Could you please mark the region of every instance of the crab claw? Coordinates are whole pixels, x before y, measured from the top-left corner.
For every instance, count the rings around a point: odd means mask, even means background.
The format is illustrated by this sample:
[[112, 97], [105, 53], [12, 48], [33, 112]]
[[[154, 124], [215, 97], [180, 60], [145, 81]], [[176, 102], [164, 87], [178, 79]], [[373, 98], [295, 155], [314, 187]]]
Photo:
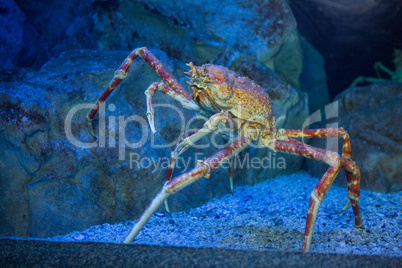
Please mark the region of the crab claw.
[[168, 199], [164, 200], [165, 209], [167, 213], [171, 218], [172, 216], [170, 212], [167, 200]]
[[146, 96], [147, 98], [147, 118], [151, 129], [153, 133], [156, 133], [154, 122], [154, 111], [153, 107], [152, 98], [151, 96], [147, 94]]
[[97, 138], [94, 132], [93, 127], [92, 120], [89, 120], [87, 117], [87, 122], [88, 128], [92, 136], [96, 139], [97, 139]]
[[152, 97], [160, 84], [163, 83], [155, 82], [151, 84], [145, 92], [146, 97], [147, 109], [147, 118], [151, 129], [153, 133], [156, 133], [154, 122], [154, 110], [153, 106]]

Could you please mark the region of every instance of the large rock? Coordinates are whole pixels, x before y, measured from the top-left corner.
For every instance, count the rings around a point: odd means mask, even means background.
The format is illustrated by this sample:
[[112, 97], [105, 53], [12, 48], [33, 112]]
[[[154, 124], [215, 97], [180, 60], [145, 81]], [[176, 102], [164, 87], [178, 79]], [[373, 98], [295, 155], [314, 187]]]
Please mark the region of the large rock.
[[[375, 191], [386, 192], [400, 191], [402, 188], [402, 172], [400, 168], [402, 164], [402, 125], [398, 122], [399, 117], [402, 113], [402, 83], [379, 83], [364, 87], [355, 87], [349, 89], [337, 96], [334, 103], [334, 107], [338, 109], [338, 116], [334, 118], [337, 125], [342, 127], [349, 132], [354, 159], [360, 168], [361, 172], [361, 188]], [[306, 163], [307, 168], [314, 176], [321, 177], [327, 167], [323, 164], [309, 160]], [[311, 144], [318, 147], [326, 147], [330, 149], [334, 146], [341, 150], [341, 145], [335, 142], [334, 144], [326, 144], [326, 141], [322, 139], [312, 139]], [[346, 180], [343, 170], [334, 183], [346, 186]], [[322, 123], [321, 127], [326, 127]]]
[[[96, 143], [88, 131], [85, 116], [89, 109], [83, 109], [96, 100], [113, 76], [114, 72], [129, 52], [104, 52], [83, 50], [67, 52], [46, 64], [39, 72], [29, 74], [23, 82], [0, 83], [0, 141], [1, 147], [0, 162], [3, 170], [0, 175], [0, 237], [13, 235], [43, 237], [61, 234], [107, 222], [111, 223], [137, 218], [163, 185], [172, 146], [182, 132], [182, 128], [194, 115], [191, 111], [183, 109], [176, 101], [162, 94], [155, 94], [154, 105], [163, 103], [166, 107], [156, 107], [156, 134], [151, 135], [146, 120], [146, 108], [144, 90], [153, 82], [161, 80], [143, 60], [135, 60], [127, 78], [106, 102], [104, 127], [101, 120], [95, 120], [95, 128], [105, 135], [104, 145], [102, 138]], [[300, 127], [308, 110], [305, 96], [282, 81], [264, 65], [250, 60], [239, 65], [238, 71], [251, 76], [256, 75], [255, 79], [264, 78], [274, 105], [275, 114], [291, 115], [278, 122], [281, 126]], [[230, 192], [227, 169], [218, 169], [209, 180], [202, 179], [171, 197], [169, 203], [172, 210], [181, 210], [196, 206], [214, 197]], [[282, 168], [251, 170], [250, 163], [244, 168], [235, 170], [235, 184], [253, 183], [280, 174], [300, 170], [300, 161]], [[190, 149], [179, 160], [176, 175], [193, 168], [197, 159], [204, 159], [217, 151], [207, 138], [200, 142], [207, 145], [205, 149]], [[170, 58], [162, 51], [152, 50], [170, 72], [174, 74], [186, 88], [183, 71], [188, 69], [183, 62]], [[249, 157], [265, 158], [267, 151], [253, 149]], [[145, 137], [143, 144], [135, 148], [125, 147], [123, 141], [134, 143], [141, 141]], [[138, 121], [122, 124], [133, 115]]]
[[216, 1], [212, 0], [202, 1], [155, 1], [143, 0], [141, 1], [115, 1], [116, 5], [98, 5], [95, 11], [95, 28], [99, 34], [99, 48], [108, 50], [113, 49], [132, 49], [139, 46], [152, 46], [161, 49], [170, 55], [200, 64], [207, 62], [213, 62], [234, 68], [242, 59], [247, 58], [259, 61], [270, 67], [283, 78], [293, 86], [299, 87], [299, 76], [302, 70], [302, 55], [296, 28], [296, 22], [286, 0], [253, 1]]
[[4, 0], [0, 2], [0, 11], [1, 9], [0, 18], [0, 71], [4, 69], [12, 69], [16, 67], [16, 61], [19, 54], [23, 46], [23, 28], [26, 18], [24, 14], [15, 3], [11, 0]]
[[85, 0], [77, 2], [57, 0], [52, 1], [46, 0], [39, 2], [21, 0], [17, 3], [26, 16], [26, 23], [18, 23], [18, 32], [21, 37], [21, 52], [14, 62], [17, 66], [31, 66], [38, 69], [50, 57], [59, 55], [63, 51], [70, 49], [130, 50], [140, 46], [157, 47], [172, 56], [199, 64], [213, 62], [234, 68], [238, 62], [245, 58], [256, 60], [270, 67], [291, 85], [300, 88], [299, 77], [302, 70], [302, 54], [296, 29], [296, 21], [286, 0], [248, 1], [217, 1], [209, 0], [201, 2], [197, 1], [173, 1], [131, 0], [95, 1]]
[[52, 58], [60, 55], [63, 51], [75, 49], [96, 49], [96, 42], [93, 24], [93, 14], [92, 1], [86, 0], [81, 1], [47, 0], [38, 1], [22, 0], [14, 1], [19, 8], [23, 13], [25, 19], [23, 24], [17, 24], [17, 18], [13, 17], [4, 25], [17, 28], [15, 32], [22, 31], [21, 44], [16, 43], [13, 45], [20, 47], [19, 56], [12, 59], [13, 64], [18, 67], [30, 67], [35, 70], [39, 70], [41, 66]]

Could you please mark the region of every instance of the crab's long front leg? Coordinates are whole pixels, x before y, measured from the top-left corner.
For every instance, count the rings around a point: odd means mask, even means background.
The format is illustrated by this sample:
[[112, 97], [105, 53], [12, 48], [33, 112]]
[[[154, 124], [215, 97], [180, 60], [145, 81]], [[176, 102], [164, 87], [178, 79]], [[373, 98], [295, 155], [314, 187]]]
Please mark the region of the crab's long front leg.
[[133, 50], [116, 71], [114, 76], [91, 110], [88, 112], [87, 117], [88, 125], [92, 135], [95, 136], [92, 125], [92, 121], [94, 118], [100, 107], [114, 90], [121, 82], [122, 80], [126, 78], [129, 70], [134, 60], [139, 56], [145, 60], [158, 74], [166, 85], [160, 88], [162, 92], [169, 95], [181, 103], [186, 108], [198, 111], [200, 108], [192, 99], [190, 95], [170, 73], [166, 69], [162, 64], [147, 48], [143, 47], [144, 48], [138, 48]]
[[[320, 129], [298, 130], [290, 130], [280, 129], [279, 133], [288, 137], [301, 138], [311, 138], [334, 137], [343, 137], [343, 150], [341, 159], [342, 167], [345, 169], [347, 178], [348, 186], [348, 202], [339, 212], [346, 210], [351, 203], [352, 207], [355, 217], [355, 227], [361, 227], [362, 223], [360, 212], [359, 204], [360, 192], [360, 171], [357, 165], [352, 159], [353, 158], [351, 148], [350, 137], [348, 133], [341, 127], [339, 128], [326, 128]], [[296, 140], [289, 140], [293, 143], [304, 144]], [[318, 148], [314, 148], [321, 151], [325, 153], [325, 150]]]
[[321, 150], [305, 144], [298, 144], [287, 141], [279, 140], [275, 140], [274, 144], [274, 148], [279, 151], [302, 156], [307, 157], [312, 159], [316, 159], [328, 164], [330, 167], [319, 182], [315, 187], [310, 197], [310, 203], [307, 217], [304, 240], [302, 250], [305, 251], [309, 251], [318, 210], [322, 200], [338, 174], [341, 167], [341, 157], [337, 153], [325, 150]]
[[245, 136], [238, 139], [219, 152], [204, 161], [200, 161], [198, 165], [194, 169], [175, 178], [165, 183], [164, 187], [162, 189], [152, 201], [141, 216], [123, 243], [131, 243], [142, 228], [148, 221], [151, 216], [168, 196], [180, 190], [204, 176], [209, 176], [209, 174], [219, 167], [223, 161], [233, 156], [246, 148], [251, 141], [250, 136]]

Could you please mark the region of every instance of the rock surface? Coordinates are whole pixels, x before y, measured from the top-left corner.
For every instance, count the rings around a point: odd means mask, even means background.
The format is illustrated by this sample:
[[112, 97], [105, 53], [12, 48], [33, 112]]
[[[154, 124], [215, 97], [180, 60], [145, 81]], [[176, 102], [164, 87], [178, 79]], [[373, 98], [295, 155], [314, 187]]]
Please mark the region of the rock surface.
[[17, 18], [8, 10], [3, 9], [2, 15], [13, 18], [8, 20], [3, 24], [7, 27], [15, 27], [16, 31], [22, 32], [21, 40], [21, 44], [14, 43], [20, 47], [18, 57], [11, 58], [12, 62], [15, 67], [30, 67], [35, 70], [39, 70], [41, 66], [53, 57], [57, 57], [63, 51], [75, 49], [96, 49], [96, 41], [93, 23], [93, 11], [92, 2], [97, 2], [88, 0], [78, 1], [50, 0], [35, 1], [25, 0], [19, 0], [17, 1], [9, 1], [15, 3], [23, 13], [25, 19], [21, 25], [16, 23]]
[[[398, 122], [399, 117], [402, 113], [402, 83], [379, 83], [364, 87], [359, 87], [351, 88], [336, 97], [335, 102], [339, 103], [338, 110], [338, 117], [335, 119], [337, 124], [349, 132], [351, 139], [352, 152], [355, 160], [360, 168], [361, 172], [361, 188], [371, 190], [385, 192], [394, 192], [402, 190], [402, 171], [399, 169], [402, 164], [402, 125]], [[306, 164], [307, 168], [313, 175], [318, 177], [325, 172], [326, 167], [314, 161], [307, 160]], [[320, 139], [312, 139], [311, 145], [319, 147], [326, 147], [325, 141]], [[345, 172], [341, 172], [336, 181], [336, 183], [346, 186]], [[337, 145], [340, 151], [342, 147], [335, 142], [334, 144], [327, 144], [327, 149]], [[326, 127], [322, 123], [319, 127]]]
[[[105, 138], [96, 143], [88, 132], [85, 116], [91, 106], [106, 86], [129, 51], [105, 52], [83, 50], [67, 52], [49, 62], [38, 72], [28, 74], [23, 82], [0, 83], [0, 142], [1, 146], [0, 163], [3, 171], [0, 175], [0, 214], [1, 219], [0, 236], [13, 235], [43, 237], [65, 233], [97, 224], [114, 222], [137, 218], [162, 186], [165, 179], [171, 148], [183, 130], [182, 126], [194, 116], [192, 112], [181, 108], [177, 102], [161, 93], [154, 96], [157, 134], [151, 135], [146, 120], [146, 107], [144, 91], [151, 83], [161, 79], [143, 60], [135, 60], [127, 78], [108, 100], [105, 109], [105, 123], [108, 127], [102, 127], [102, 120], [95, 120], [95, 129], [100, 128]], [[305, 95], [290, 87], [263, 65], [255, 63], [245, 64], [238, 71], [244, 74], [252, 65], [253, 73], [261, 74], [267, 82], [262, 86], [271, 87], [267, 90], [272, 96], [275, 114], [288, 115], [278, 124], [300, 128], [308, 112]], [[172, 211], [181, 210], [199, 205], [214, 197], [230, 192], [227, 170], [219, 169], [209, 180], [203, 179], [168, 199]], [[280, 174], [298, 171], [301, 165], [300, 161], [280, 169], [270, 168], [250, 172], [248, 161], [245, 168], [235, 170], [235, 184], [253, 183]], [[208, 145], [205, 149], [190, 149], [179, 160], [175, 174], [179, 174], [195, 165], [197, 159], [204, 159], [217, 150], [206, 138], [199, 143]], [[188, 69], [183, 62], [170, 58], [162, 51], [152, 50], [165, 66], [185, 87], [184, 72]], [[144, 145], [137, 148], [124, 147], [126, 143], [140, 142], [144, 136]], [[250, 158], [266, 156], [266, 151], [261, 150], [258, 154], [250, 153]], [[129, 118], [135, 118], [139, 121], [128, 122]], [[293, 161], [283, 157], [286, 164]], [[244, 153], [240, 159], [248, 159]], [[165, 107], [155, 107], [162, 103]]]
[[[287, 2], [283, 0], [255, 1], [215, 1], [211, 0], [201, 1], [171, 1], [131, 0], [127, 1], [117, 0], [110, 1], [86, 0], [76, 2], [56, 0], [52, 1], [45, 0], [38, 3], [25, 0], [19, 0], [18, 5], [27, 18], [25, 23], [12, 23], [12, 27], [18, 27], [20, 38], [21, 53], [12, 63], [17, 66], [31, 66], [37, 69], [51, 57], [57, 56], [63, 51], [71, 49], [128, 50], [141, 46], [146, 46], [161, 49], [171, 56], [200, 64], [208, 62], [221, 64], [233, 68], [238, 62], [245, 58], [256, 60], [270, 67], [292, 86], [299, 88], [299, 77], [302, 70], [302, 55], [295, 20]], [[11, 18], [11, 13], [5, 13]]]
[[0, 48], [0, 70], [5, 69], [12, 69], [16, 67], [16, 61], [19, 53], [22, 48], [23, 44], [23, 29], [24, 23], [26, 19], [25, 15], [19, 8], [14, 1], [10, 0], [4, 0], [0, 2]]
[[218, 63], [233, 68], [243, 59], [247, 58], [259, 61], [270, 67], [283, 78], [293, 86], [299, 87], [299, 77], [302, 70], [302, 55], [296, 28], [296, 22], [287, 1], [279, 0], [259, 1], [255, 0], [249, 1], [216, 1], [212, 0], [200, 1], [116, 1], [116, 5], [97, 9], [95, 17], [95, 29], [100, 33], [99, 40], [99, 47], [106, 50], [115, 49], [132, 49], [139, 46], [147, 46], [151, 44], [164, 51], [170, 55], [200, 64], [207, 62]]

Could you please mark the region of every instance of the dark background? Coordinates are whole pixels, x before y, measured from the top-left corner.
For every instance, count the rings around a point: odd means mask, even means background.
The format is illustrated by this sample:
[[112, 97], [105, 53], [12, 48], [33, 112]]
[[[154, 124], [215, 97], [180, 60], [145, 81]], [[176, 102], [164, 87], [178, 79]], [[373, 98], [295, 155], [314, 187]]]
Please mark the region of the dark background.
[[402, 49], [402, 1], [396, 0], [289, 0], [290, 5], [298, 23], [299, 31], [305, 36], [307, 40], [321, 52], [326, 62], [325, 67], [327, 75], [327, 81], [331, 100], [339, 93], [347, 88], [357, 76], [361, 75], [375, 77], [376, 75], [373, 66], [376, 61], [380, 61], [388, 68], [394, 71], [393, 58], [393, 48]]

